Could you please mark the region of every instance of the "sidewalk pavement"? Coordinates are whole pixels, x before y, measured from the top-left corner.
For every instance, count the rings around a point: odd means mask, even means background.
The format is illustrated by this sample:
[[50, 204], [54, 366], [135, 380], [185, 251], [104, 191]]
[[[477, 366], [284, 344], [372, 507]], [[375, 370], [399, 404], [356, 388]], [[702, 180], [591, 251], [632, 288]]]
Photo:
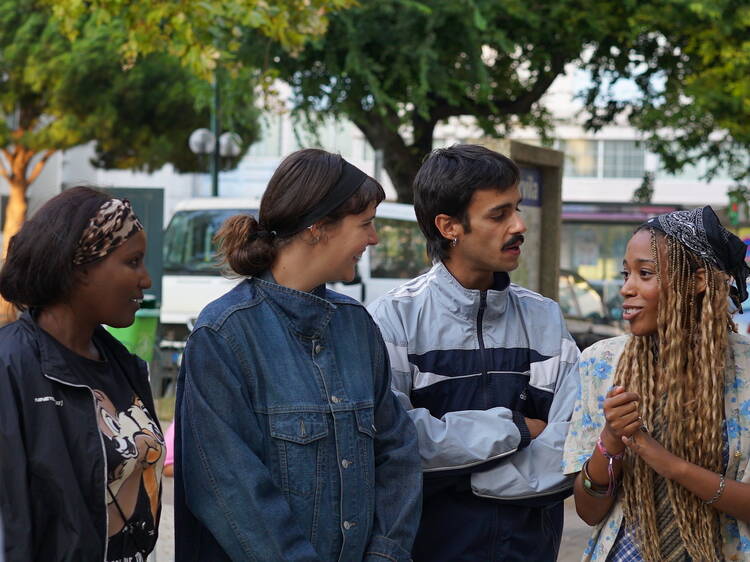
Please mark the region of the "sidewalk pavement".
[[[173, 478], [164, 477], [163, 481], [164, 485], [162, 500], [163, 501], [158, 541], [155, 553], [149, 558], [149, 562], [174, 562], [174, 516], [173, 505], [174, 501], [173, 484]], [[571, 496], [565, 503], [565, 523], [562, 542], [559, 555], [558, 562], [576, 562], [580, 561], [583, 549], [590, 535], [590, 528], [577, 517]]]

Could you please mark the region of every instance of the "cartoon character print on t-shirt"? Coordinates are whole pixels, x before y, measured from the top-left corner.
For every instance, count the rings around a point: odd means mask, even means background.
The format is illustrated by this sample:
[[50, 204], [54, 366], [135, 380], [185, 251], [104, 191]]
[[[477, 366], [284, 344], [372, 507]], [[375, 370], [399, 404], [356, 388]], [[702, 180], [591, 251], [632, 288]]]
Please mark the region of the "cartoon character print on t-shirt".
[[[109, 440], [108, 445], [117, 452], [120, 462], [112, 466], [108, 466], [108, 487], [110, 492], [107, 496], [108, 516], [108, 536], [112, 536], [120, 532], [134, 514], [142, 484], [148, 498], [152, 519], [156, 523], [159, 500], [159, 489], [165, 454], [164, 440], [158, 426], [153, 422], [141, 400], [135, 396], [132, 405], [125, 411], [117, 411], [113, 403], [105, 393], [99, 390], [93, 390], [96, 398], [99, 429], [104, 438]], [[120, 512], [124, 514], [125, 522]]]

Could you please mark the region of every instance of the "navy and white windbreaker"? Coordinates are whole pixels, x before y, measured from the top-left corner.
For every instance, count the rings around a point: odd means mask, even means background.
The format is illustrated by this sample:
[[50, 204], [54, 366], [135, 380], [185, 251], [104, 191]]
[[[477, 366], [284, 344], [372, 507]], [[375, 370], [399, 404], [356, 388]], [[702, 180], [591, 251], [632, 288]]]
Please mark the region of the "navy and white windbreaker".
[[[576, 364], [579, 352], [567, 329], [559, 306], [552, 300], [511, 283], [507, 273], [495, 273], [495, 286], [485, 291], [465, 289], [439, 261], [426, 273], [374, 301], [368, 308], [381, 330], [391, 359], [392, 387], [416, 425], [425, 479], [423, 517], [414, 552], [414, 560], [555, 560], [562, 531], [562, 500], [571, 493], [573, 480], [562, 473], [562, 452], [579, 384]], [[537, 438], [530, 440], [524, 417], [545, 420], [549, 424]]]

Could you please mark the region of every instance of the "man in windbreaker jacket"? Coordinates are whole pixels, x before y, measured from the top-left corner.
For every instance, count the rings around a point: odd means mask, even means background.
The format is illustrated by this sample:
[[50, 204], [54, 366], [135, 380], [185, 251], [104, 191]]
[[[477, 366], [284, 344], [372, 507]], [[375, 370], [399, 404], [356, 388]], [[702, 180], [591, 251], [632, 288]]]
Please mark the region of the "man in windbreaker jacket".
[[414, 561], [463, 561], [556, 560], [563, 526], [563, 499], [570, 495], [572, 483], [561, 471], [562, 450], [578, 387], [577, 348], [567, 330], [559, 307], [554, 301], [509, 282], [509, 272], [517, 268], [526, 227], [520, 213], [519, 169], [510, 159], [480, 146], [460, 145], [434, 151], [421, 167], [414, 184], [416, 214], [435, 265], [426, 273], [373, 302], [369, 309], [381, 329], [390, 356], [394, 390], [416, 425], [424, 473], [424, 512], [413, 552]]

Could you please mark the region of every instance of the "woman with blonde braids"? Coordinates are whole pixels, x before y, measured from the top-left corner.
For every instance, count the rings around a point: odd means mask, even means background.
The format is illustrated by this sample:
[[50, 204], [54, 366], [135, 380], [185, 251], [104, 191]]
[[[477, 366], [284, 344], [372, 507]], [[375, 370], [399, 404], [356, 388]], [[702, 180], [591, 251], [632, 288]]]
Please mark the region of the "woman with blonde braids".
[[736, 334], [729, 310], [730, 299], [737, 305], [747, 297], [746, 278], [750, 271], [744, 261], [745, 244], [723, 227], [710, 207], [659, 215], [638, 228], [629, 242], [623, 262], [623, 310], [632, 335], [601, 341], [584, 351], [580, 360], [581, 389], [565, 445], [564, 472], [577, 474], [574, 491], [577, 513], [595, 529], [584, 554], [584, 560], [631, 561], [678, 561], [750, 560], [750, 383], [750, 340]]

